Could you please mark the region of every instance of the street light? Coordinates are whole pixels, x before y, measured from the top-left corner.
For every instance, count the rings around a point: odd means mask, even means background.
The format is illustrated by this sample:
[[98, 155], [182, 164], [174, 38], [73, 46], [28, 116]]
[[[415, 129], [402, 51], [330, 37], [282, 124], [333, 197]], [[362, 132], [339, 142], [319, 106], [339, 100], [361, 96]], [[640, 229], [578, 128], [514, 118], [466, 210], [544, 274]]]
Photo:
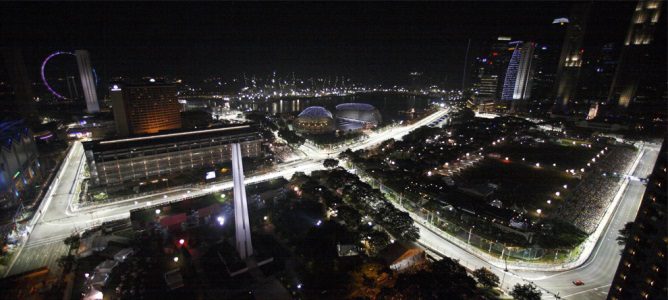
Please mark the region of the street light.
[[156, 215], [158, 215], [162, 212], [161, 211], [160, 209], [156, 209], [155, 212]]

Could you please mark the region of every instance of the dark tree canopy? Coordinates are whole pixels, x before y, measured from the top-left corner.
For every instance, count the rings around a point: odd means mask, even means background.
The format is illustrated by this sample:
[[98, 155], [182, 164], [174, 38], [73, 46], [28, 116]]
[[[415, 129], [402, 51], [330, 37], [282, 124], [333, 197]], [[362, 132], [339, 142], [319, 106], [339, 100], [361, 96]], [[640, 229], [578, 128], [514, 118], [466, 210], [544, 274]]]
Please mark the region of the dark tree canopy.
[[473, 276], [477, 279], [479, 283], [488, 288], [492, 288], [498, 286], [499, 282], [499, 277], [488, 269], [487, 269], [483, 267], [478, 269], [477, 269], [473, 272]]
[[476, 299], [480, 298], [480, 292], [476, 287], [475, 281], [467, 275], [465, 268], [456, 261], [446, 257], [439, 261], [435, 262], [431, 265], [431, 271], [422, 270], [414, 273], [404, 273], [399, 276], [393, 289], [383, 289], [377, 299]]
[[327, 158], [329, 159], [325, 159], [323, 163], [323, 166], [327, 168], [334, 168], [338, 166], [339, 162], [337, 159], [333, 159]]
[[519, 300], [540, 300], [541, 298], [542, 292], [535, 287], [534, 285], [530, 284], [516, 284], [510, 294], [514, 299]]

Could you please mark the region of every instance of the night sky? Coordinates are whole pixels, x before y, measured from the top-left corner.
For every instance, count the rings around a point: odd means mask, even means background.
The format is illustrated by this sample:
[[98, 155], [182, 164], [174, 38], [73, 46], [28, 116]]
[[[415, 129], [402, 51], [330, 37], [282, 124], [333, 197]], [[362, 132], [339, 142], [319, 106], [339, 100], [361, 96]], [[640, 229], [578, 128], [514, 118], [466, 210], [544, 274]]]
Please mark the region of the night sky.
[[[570, 3], [542, 2], [503, 2], [381, 3], [102, 3], [0, 3], [3, 42], [23, 48], [26, 64], [36, 78], [40, 60], [54, 50], [89, 49], [94, 66], [103, 77], [119, 76], [172, 75], [195, 79], [212, 75], [239, 76], [240, 72], [266, 74], [274, 70], [280, 73], [347, 75], [363, 80], [378, 79], [384, 80], [405, 77], [410, 71], [420, 71], [437, 78], [449, 77], [453, 83], [459, 81], [467, 41], [470, 37], [474, 46], [503, 34], [519, 39], [549, 43], [551, 22], [555, 18], [569, 15]], [[636, 2], [608, 3], [596, 2], [589, 24], [587, 42], [596, 45], [611, 41], [621, 43]]]

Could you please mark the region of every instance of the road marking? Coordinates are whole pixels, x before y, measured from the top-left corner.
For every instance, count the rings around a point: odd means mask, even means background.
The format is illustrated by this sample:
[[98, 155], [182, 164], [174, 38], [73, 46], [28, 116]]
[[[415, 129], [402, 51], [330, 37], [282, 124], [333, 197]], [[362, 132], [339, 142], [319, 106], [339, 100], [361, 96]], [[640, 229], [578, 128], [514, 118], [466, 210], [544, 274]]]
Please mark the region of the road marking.
[[[608, 285], [604, 285], [593, 288], [586, 290], [585, 290], [571, 294], [563, 296], [561, 297], [563, 298], [567, 298], [584, 293], [585, 293], [596, 290], [602, 288], [606, 288], [611, 286], [611, 284], [606, 284]], [[607, 292], [606, 293], [607, 295]]]

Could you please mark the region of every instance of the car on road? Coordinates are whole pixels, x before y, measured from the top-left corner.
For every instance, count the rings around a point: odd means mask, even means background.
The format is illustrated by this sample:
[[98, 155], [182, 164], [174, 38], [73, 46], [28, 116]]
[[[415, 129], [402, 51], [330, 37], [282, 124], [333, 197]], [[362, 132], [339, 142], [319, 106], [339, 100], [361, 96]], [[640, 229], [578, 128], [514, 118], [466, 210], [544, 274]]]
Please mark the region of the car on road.
[[584, 282], [580, 280], [575, 280], [574, 279], [573, 284], [577, 286], [581, 286], [584, 285]]

